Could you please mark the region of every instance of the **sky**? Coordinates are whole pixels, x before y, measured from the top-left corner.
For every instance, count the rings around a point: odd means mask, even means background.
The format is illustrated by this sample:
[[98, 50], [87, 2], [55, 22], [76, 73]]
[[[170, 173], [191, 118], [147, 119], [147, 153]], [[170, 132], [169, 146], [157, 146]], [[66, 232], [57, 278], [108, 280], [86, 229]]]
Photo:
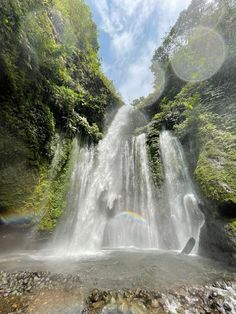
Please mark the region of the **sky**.
[[152, 57], [156, 48], [160, 45], [162, 40], [176, 21], [180, 12], [190, 4], [191, 0], [86, 0], [92, 11], [94, 20], [97, 24], [99, 35], [100, 53], [103, 71], [114, 84], [122, 96], [123, 100], [127, 103], [142, 96], [148, 95], [153, 90], [153, 76], [150, 70], [150, 66]]

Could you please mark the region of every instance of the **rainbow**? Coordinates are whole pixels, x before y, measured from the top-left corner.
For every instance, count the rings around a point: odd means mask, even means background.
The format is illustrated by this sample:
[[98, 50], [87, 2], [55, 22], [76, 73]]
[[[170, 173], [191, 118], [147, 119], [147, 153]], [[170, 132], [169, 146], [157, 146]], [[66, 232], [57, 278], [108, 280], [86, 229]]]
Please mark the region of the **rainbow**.
[[140, 224], [147, 224], [147, 223], [146, 219], [142, 217], [142, 216], [137, 213], [130, 211], [124, 211], [120, 213], [115, 216], [115, 218], [123, 218], [129, 220], [134, 221]]
[[25, 215], [12, 215], [6, 214], [4, 215], [0, 215], [0, 225], [8, 226], [15, 225], [28, 225], [33, 223], [34, 217], [35, 216]]

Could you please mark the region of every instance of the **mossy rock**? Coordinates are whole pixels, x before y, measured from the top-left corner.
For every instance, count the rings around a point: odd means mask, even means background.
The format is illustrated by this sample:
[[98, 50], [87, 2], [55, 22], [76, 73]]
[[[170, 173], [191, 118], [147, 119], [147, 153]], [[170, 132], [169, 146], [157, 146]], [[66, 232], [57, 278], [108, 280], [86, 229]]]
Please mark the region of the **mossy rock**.
[[159, 123], [154, 120], [148, 125], [147, 130], [147, 143], [149, 162], [152, 177], [153, 181], [156, 186], [161, 186], [163, 182], [164, 178], [163, 165], [162, 166], [160, 147], [159, 135], [160, 135], [159, 127]]
[[[43, 216], [40, 225], [40, 229], [53, 229], [63, 210], [72, 139], [77, 136], [81, 136], [89, 142], [97, 142], [103, 137], [103, 124], [105, 116], [107, 110], [117, 107], [122, 103], [113, 85], [102, 73], [98, 52], [97, 31], [89, 8], [85, 1], [69, 0], [20, 0], [12, 0], [0, 2], [0, 37], [1, 41], [0, 58], [0, 205], [0, 211], [9, 214], [35, 214], [35, 218]], [[52, 148], [56, 137], [56, 132], [64, 135], [60, 163], [52, 174], [51, 169], [54, 153]]]
[[31, 161], [35, 160], [31, 149], [25, 142], [10, 135], [5, 132], [1, 132], [0, 137], [0, 205], [0, 209], [2, 212], [7, 211], [15, 211], [21, 206], [23, 201], [32, 193], [34, 187], [37, 183], [39, 172], [37, 168], [31, 166]]
[[[224, 204], [231, 204], [231, 208], [236, 208], [236, 178], [235, 174], [236, 156], [236, 133], [230, 130], [230, 131], [219, 129], [216, 125], [214, 129], [207, 137], [205, 136], [206, 143], [202, 146], [196, 168], [195, 172], [195, 176], [206, 197], [213, 201], [218, 203], [221, 208], [227, 207]], [[232, 213], [236, 218], [236, 209], [234, 214]]]

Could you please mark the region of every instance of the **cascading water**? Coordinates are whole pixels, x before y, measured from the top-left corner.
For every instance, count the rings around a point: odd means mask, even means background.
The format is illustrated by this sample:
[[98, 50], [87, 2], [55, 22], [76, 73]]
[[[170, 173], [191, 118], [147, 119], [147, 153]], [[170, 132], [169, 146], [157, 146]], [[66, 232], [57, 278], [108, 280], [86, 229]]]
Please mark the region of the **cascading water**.
[[71, 179], [67, 205], [67, 218], [58, 229], [55, 236], [54, 246], [59, 254], [66, 254], [70, 255], [98, 250], [103, 247], [127, 247], [134, 246], [144, 248], [151, 248], [158, 247], [157, 228], [155, 221], [155, 195], [148, 167], [148, 160], [146, 148], [146, 138], [144, 134], [135, 137], [131, 134], [136, 126], [136, 120], [140, 119], [139, 113], [132, 106], [123, 106], [117, 114], [108, 131], [106, 136], [99, 144], [97, 148], [91, 147], [79, 148], [78, 144], [75, 144], [74, 154], [77, 158], [74, 163], [74, 167]]
[[[165, 196], [166, 194], [168, 208], [164, 220], [163, 238], [166, 243], [167, 248], [176, 249], [178, 250], [183, 248], [188, 240], [192, 237], [198, 242], [201, 227], [204, 222], [204, 217], [198, 206], [199, 200], [192, 181], [189, 172], [182, 147], [177, 138], [172, 135], [169, 131], [163, 131], [160, 136], [160, 141], [161, 153], [164, 166], [165, 176]], [[195, 247], [195, 253], [198, 246], [197, 244]]]
[[56, 232], [53, 245], [59, 255], [74, 255], [97, 251], [105, 247], [109, 248], [128, 247], [171, 249], [178, 250], [183, 248], [190, 237], [198, 238], [201, 226], [203, 222], [203, 216], [198, 208], [198, 199], [188, 172], [183, 151], [179, 142], [169, 132], [165, 131], [161, 134], [160, 140], [162, 156], [165, 172], [165, 190], [163, 194], [164, 198], [159, 196], [159, 191], [154, 188], [150, 174], [145, 133], [134, 137], [133, 130], [141, 124], [137, 122], [142, 116], [136, 109], [130, 106], [123, 106], [119, 111], [108, 130], [107, 134], [97, 147], [80, 147], [77, 141], [74, 142], [74, 165], [67, 200], [67, 211], [66, 216]]
[[155, 222], [155, 207], [156, 205], [154, 191], [148, 167], [148, 158], [146, 148], [146, 138], [144, 134], [132, 138], [124, 143], [119, 162], [120, 174], [120, 183], [118, 200], [116, 206], [115, 212], [116, 214], [108, 223], [106, 227], [104, 236], [105, 244], [112, 247], [129, 246], [133, 246], [145, 248], [156, 248], [158, 245], [157, 230], [157, 226]]

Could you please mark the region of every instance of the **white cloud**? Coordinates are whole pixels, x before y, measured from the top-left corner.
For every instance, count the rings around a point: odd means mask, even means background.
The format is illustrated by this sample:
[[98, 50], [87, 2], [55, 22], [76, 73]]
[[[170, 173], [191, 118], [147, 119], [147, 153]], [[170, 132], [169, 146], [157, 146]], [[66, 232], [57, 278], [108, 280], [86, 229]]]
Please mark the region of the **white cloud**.
[[[160, 43], [161, 39], [174, 23], [180, 11], [185, 8], [190, 2], [190, 0], [90, 0], [93, 4], [99, 14], [101, 21], [99, 27], [104, 32], [109, 35], [111, 41], [109, 49], [113, 57], [112, 64], [106, 64], [107, 75], [117, 82], [118, 87], [125, 101], [133, 100], [137, 97], [150, 93], [152, 89], [152, 82], [153, 78], [149, 68], [151, 58], [154, 50]], [[150, 31], [147, 30], [150, 24]]]
[[137, 9], [140, 4], [141, 2], [142, 4], [142, 0], [131, 1], [129, 0], [114, 0], [114, 2], [116, 5], [117, 6], [123, 8], [123, 10], [127, 12], [128, 15], [132, 15], [135, 10]]
[[[135, 48], [135, 38], [137, 38], [137, 34], [142, 33], [143, 27], [148, 18], [153, 12], [157, 7], [158, 1], [154, 0], [98, 0], [93, 0], [94, 5], [97, 9], [100, 15], [102, 22], [101, 27], [110, 37], [112, 46], [114, 47], [123, 55], [124, 50], [131, 50]], [[127, 48], [125, 47], [124, 42], [127, 38]], [[120, 43], [120, 49], [118, 46]]]
[[114, 20], [113, 22], [111, 18], [110, 20], [110, 16], [109, 7], [107, 1], [108, 0], [99, 0], [98, 2], [95, 0], [93, 0], [94, 4], [94, 5], [97, 9], [99, 14], [100, 14], [102, 21], [101, 27], [106, 33], [111, 34], [114, 32], [114, 24], [113, 26]]
[[151, 59], [156, 48], [156, 43], [151, 41], [143, 47], [143, 48], [140, 52], [139, 56], [133, 62], [129, 64], [125, 70], [125, 74], [121, 83], [118, 87], [126, 103], [129, 103], [138, 98], [147, 95], [151, 92], [153, 84], [153, 76], [151, 70], [150, 72]]
[[119, 89], [124, 99], [124, 101], [128, 103], [135, 99], [148, 94], [150, 91], [152, 86], [153, 78], [152, 74], [149, 68], [150, 67], [150, 63], [151, 55], [147, 54], [148, 55], [144, 55], [137, 59], [134, 63], [130, 64], [128, 68], [127, 69], [125, 77], [122, 83], [119, 87]]
[[134, 42], [133, 34], [128, 32], [124, 32], [120, 35], [115, 34], [113, 38], [112, 44], [114, 49], [114, 53], [116, 53], [119, 57], [124, 55], [131, 51], [132, 48], [134, 44], [133, 40]]

